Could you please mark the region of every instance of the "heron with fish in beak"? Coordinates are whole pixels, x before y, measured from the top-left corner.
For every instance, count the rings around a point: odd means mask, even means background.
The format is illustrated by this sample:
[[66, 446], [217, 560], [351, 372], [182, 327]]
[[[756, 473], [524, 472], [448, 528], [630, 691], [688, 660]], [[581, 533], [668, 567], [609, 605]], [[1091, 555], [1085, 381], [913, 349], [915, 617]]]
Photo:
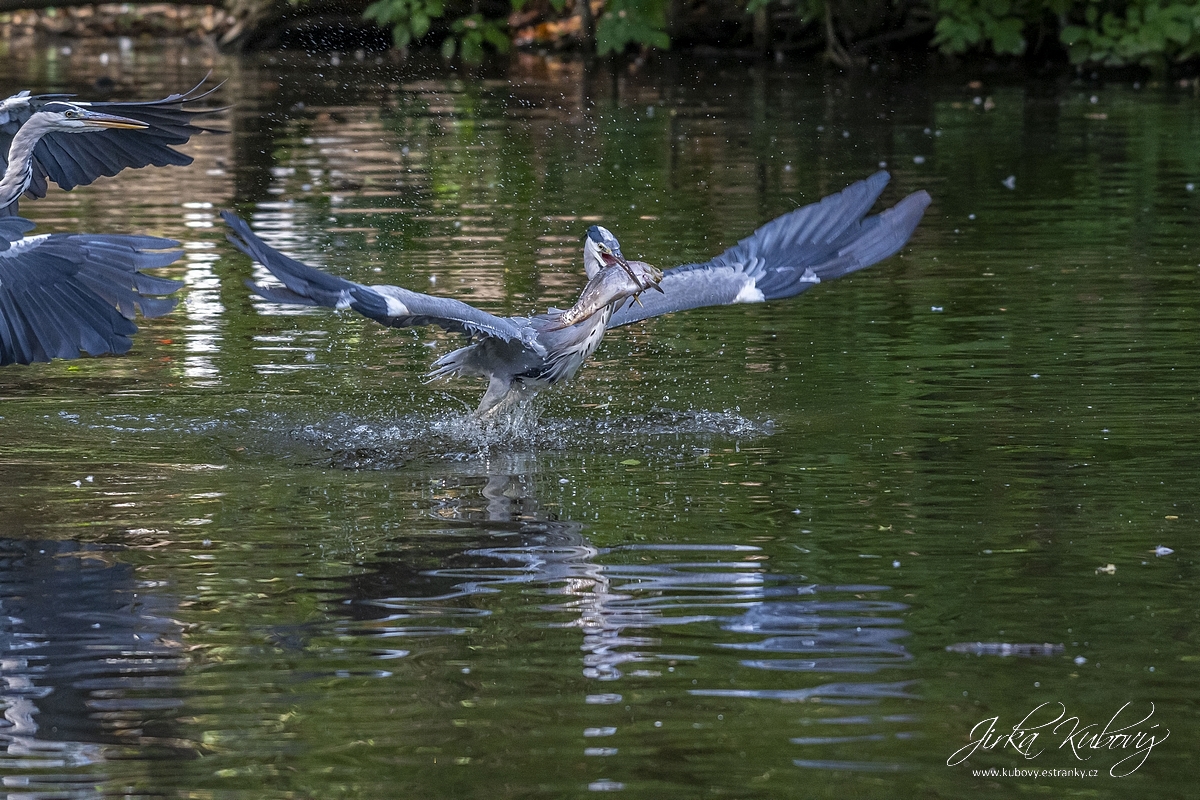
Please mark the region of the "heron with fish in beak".
[[222, 215], [232, 231], [229, 241], [272, 273], [282, 286], [246, 282], [255, 293], [269, 301], [353, 310], [392, 328], [431, 325], [466, 334], [472, 341], [436, 360], [430, 378], [476, 376], [487, 378], [488, 386], [474, 415], [489, 418], [543, 389], [573, 376], [594, 352], [609, 329], [659, 315], [705, 306], [760, 302], [794, 296], [818, 284], [869, 266], [895, 254], [908, 240], [931, 200], [926, 191], [915, 192], [880, 214], [865, 217], [889, 179], [884, 171], [835, 194], [777, 218], [707, 263], [683, 265], [663, 272], [648, 264], [625, 259], [615, 235], [602, 226], [591, 226], [584, 240], [583, 261], [589, 280], [574, 306], [529, 317], [499, 317], [453, 298], [431, 296], [395, 286], [359, 284], [296, 261], [268, 246], [244, 221], [227, 211]]

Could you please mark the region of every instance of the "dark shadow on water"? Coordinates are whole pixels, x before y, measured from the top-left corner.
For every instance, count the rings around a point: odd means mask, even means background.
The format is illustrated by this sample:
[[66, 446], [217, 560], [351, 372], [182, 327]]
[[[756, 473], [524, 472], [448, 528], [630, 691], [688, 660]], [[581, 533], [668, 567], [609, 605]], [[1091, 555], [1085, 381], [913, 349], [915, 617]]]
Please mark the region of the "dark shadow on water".
[[180, 737], [176, 716], [183, 703], [177, 683], [187, 663], [182, 642], [183, 627], [171, 617], [175, 607], [171, 596], [141, 587], [132, 566], [119, 562], [110, 550], [69, 541], [0, 538], [0, 708], [0, 770], [8, 787], [22, 781], [27, 789], [56, 797], [92, 796], [102, 765], [115, 759], [163, 760], [194, 757], [198, 748]]
[[[893, 591], [889, 586], [821, 584], [803, 575], [774, 573], [763, 561], [760, 547], [732, 543], [596, 545], [589, 526], [545, 511], [534, 492], [538, 482], [529, 474], [495, 471], [465, 464], [453, 478], [455, 502], [434, 503], [427, 528], [392, 538], [391, 545], [359, 564], [362, 572], [322, 584], [328, 610], [349, 623], [343, 633], [405, 644], [398, 657], [414, 655], [446, 636], [476, 641], [492, 625], [512, 625], [517, 614], [523, 626], [579, 638], [577, 664], [588, 706], [637, 704], [644, 681], [651, 680], [677, 702], [819, 702], [818, 706], [795, 706], [804, 726], [817, 725], [831, 735], [791, 739], [810, 759], [796, 759], [796, 765], [867, 771], [897, 770], [895, 742], [912, 738], [913, 715], [867, 714], [852, 718], [827, 716], [829, 706], [863, 706], [920, 701], [915, 679], [897, 679], [894, 670], [910, 668], [914, 656], [903, 646], [906, 604], [886, 599]], [[671, 680], [669, 665], [689, 661], [696, 674], [728, 674], [732, 667], [705, 669], [731, 659], [763, 680], [741, 681], [736, 689]], [[862, 758], [864, 742], [890, 742], [875, 760], [821, 759], [821, 755], [845, 754], [846, 735], [854, 741], [851, 751]], [[597, 711], [593, 730], [601, 730], [609, 712]], [[790, 673], [789, 688], [778, 688], [780, 673]], [[504, 609], [503, 620], [491, 620], [494, 608]], [[514, 456], [507, 466], [519, 466], [523, 459]], [[396, 648], [379, 650], [396, 657]]]

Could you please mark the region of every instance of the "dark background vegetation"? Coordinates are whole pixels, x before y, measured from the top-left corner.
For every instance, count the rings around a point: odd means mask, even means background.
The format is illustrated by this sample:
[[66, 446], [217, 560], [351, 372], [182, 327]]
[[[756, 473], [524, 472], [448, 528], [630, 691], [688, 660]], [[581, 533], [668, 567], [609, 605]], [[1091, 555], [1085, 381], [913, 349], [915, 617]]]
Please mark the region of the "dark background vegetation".
[[898, 56], [940, 56], [944, 64], [983, 63], [1013, 67], [1131, 70], [1141, 73], [1194, 72], [1200, 47], [1200, 0], [761, 0], [228, 0], [215, 7], [202, 0], [97, 6], [88, 0], [0, 0], [0, 35], [7, 37], [37, 31], [58, 35], [163, 35], [162, 25], [150, 24], [156, 12], [184, 34], [207, 37], [230, 49], [302, 48], [316, 51], [425, 50], [455, 62], [478, 63], [489, 53], [513, 49], [639, 55], [667, 49], [720, 52], [749, 58], [825, 60], [839, 67], [861, 66]]
[[[579, 50], [599, 54], [674, 48], [716, 48], [772, 58], [821, 56], [842, 67], [853, 66], [894, 51], [937, 52], [952, 58], [998, 57], [1005, 62], [1135, 68], [1161, 73], [1194, 60], [1200, 46], [1200, 3], [1165, 0], [589, 0], [374, 0], [292, 0], [237, 0], [263, 19], [331, 15], [346, 21], [359, 15], [389, 32], [395, 48], [433, 47], [446, 58], [478, 62], [488, 50], [505, 51], [514, 46]], [[288, 26], [260, 25], [245, 40], [268, 43]]]

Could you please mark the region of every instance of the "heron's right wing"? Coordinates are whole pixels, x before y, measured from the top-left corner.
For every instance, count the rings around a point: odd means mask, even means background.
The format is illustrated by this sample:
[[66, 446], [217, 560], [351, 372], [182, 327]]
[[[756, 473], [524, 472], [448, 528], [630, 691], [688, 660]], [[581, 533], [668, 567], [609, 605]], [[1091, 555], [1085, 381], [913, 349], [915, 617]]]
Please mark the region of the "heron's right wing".
[[522, 329], [512, 322], [451, 298], [436, 297], [389, 285], [363, 285], [332, 275], [283, 255], [260, 239], [246, 223], [231, 212], [226, 211], [221, 214], [232, 231], [228, 239], [240, 250], [261, 264], [283, 283], [282, 287], [266, 286], [247, 281], [247, 285], [257, 294], [271, 301], [289, 304], [321, 306], [338, 309], [350, 308], [387, 326], [400, 327], [435, 325], [449, 331], [496, 338], [506, 341], [524, 339]]
[[81, 351], [93, 355], [127, 352], [132, 345], [129, 337], [138, 330], [131, 320], [139, 309], [146, 318], [165, 314], [175, 305], [173, 300], [145, 295], [170, 294], [182, 286], [181, 282], [145, 275], [141, 270], [169, 265], [181, 256], [175, 241], [143, 236], [85, 234], [25, 235], [34, 225], [19, 217], [0, 218], [0, 365], [48, 361], [54, 358], [78, 358]]
[[643, 305], [629, 304], [615, 313], [609, 323], [610, 328], [664, 314], [705, 306], [760, 302], [794, 296], [819, 283], [868, 267], [894, 254], [908, 241], [931, 199], [923, 190], [910, 195], [892, 208], [874, 216], [864, 218], [889, 180], [887, 172], [880, 172], [837, 193], [775, 219], [707, 263], [685, 265], [665, 271], [660, 285], [663, 294], [645, 292], [638, 298]]
[[195, 118], [222, 109], [195, 109], [192, 105], [209, 97], [217, 87], [203, 91], [205, 80], [189, 91], [150, 101], [83, 102], [65, 94], [31, 95], [24, 91], [0, 102], [0, 161], [5, 164], [12, 140], [20, 126], [49, 101], [64, 100], [98, 111], [138, 120], [148, 125], [146, 129], [111, 129], [80, 134], [59, 132], [46, 134], [35, 148], [32, 180], [26, 194], [34, 198], [45, 197], [48, 179], [66, 190], [91, 183], [101, 176], [114, 176], [125, 168], [139, 168], [147, 166], [190, 165], [194, 158], [174, 149], [199, 133], [220, 131], [195, 124]]

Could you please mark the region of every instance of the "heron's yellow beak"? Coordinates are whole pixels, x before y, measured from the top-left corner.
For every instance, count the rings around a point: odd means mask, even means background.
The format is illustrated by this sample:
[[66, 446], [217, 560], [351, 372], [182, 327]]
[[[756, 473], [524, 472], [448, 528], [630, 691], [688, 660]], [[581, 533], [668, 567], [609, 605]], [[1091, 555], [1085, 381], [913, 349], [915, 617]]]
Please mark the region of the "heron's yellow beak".
[[147, 129], [149, 125], [140, 121], [128, 118], [96, 112], [90, 112], [85, 119], [90, 123], [96, 126], [111, 129]]

